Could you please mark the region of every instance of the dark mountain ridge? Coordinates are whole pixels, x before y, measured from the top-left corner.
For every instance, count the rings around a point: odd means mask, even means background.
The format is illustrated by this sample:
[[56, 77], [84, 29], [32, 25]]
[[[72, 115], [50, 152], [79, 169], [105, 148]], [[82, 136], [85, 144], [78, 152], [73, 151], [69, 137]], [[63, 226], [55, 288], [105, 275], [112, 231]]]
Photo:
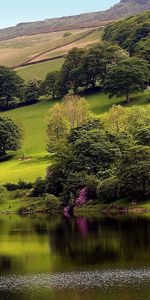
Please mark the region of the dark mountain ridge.
[[13, 27], [6, 28], [4, 29], [0, 29], [0, 41], [13, 38], [26, 35], [31, 35], [35, 34], [51, 32], [64, 30], [84, 28], [89, 27], [93, 27], [102, 26], [106, 24], [115, 20], [142, 12], [150, 9], [150, 0], [121, 0], [120, 2], [109, 9], [105, 11], [87, 13], [79, 15], [59, 18], [49, 19], [42, 21], [23, 23], [21, 23]]

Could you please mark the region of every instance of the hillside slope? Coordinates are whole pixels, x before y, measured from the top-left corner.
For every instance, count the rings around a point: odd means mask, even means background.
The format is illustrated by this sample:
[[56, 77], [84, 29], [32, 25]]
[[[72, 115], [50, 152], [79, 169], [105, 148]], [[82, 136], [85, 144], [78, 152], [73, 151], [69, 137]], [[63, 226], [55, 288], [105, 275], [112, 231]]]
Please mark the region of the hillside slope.
[[150, 36], [150, 11], [148, 11], [141, 14], [139, 14], [135, 16], [124, 19], [107, 26], [104, 30], [103, 38], [104, 40], [119, 44], [122, 48], [126, 49], [132, 54], [140, 41], [144, 39], [148, 40]]
[[90, 13], [83, 14], [75, 16], [65, 17], [52, 19], [48, 19], [43, 21], [23, 23], [18, 24], [17, 26], [4, 29], [0, 29], [0, 40], [4, 40], [21, 36], [28, 35], [57, 31], [64, 30], [81, 28], [98, 26], [103, 25], [113, 20], [119, 19], [127, 16], [136, 14], [150, 9], [150, 0], [121, 0], [121, 2], [115, 5], [109, 9], [105, 11]]
[[[70, 35], [64, 38], [65, 31], [61, 31], [42, 34], [38, 34], [30, 36], [25, 36], [19, 37], [5, 41], [0, 41], [0, 64], [12, 67], [29, 63], [36, 59], [35, 61], [40, 60], [40, 56], [44, 54], [51, 55], [51, 57], [59, 56], [68, 52], [62, 47], [66, 46], [68, 49], [69, 45], [76, 46], [80, 47], [87, 37], [89, 36], [88, 41], [87, 39], [86, 44], [91, 43], [95, 43], [100, 35], [95, 28], [96, 36], [91, 36], [92, 29], [78, 29], [69, 31]], [[60, 54], [60, 52], [63, 48], [63, 50]]]

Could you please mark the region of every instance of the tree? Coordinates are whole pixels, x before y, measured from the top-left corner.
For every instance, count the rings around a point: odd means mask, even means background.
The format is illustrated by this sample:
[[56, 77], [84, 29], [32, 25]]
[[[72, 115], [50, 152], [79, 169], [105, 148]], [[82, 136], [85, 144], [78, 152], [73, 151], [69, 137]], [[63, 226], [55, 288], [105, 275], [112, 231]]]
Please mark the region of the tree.
[[82, 97], [78, 96], [71, 95], [67, 95], [64, 99], [64, 114], [66, 119], [69, 123], [70, 124], [70, 128], [73, 128], [79, 126], [79, 124], [80, 124], [86, 121], [90, 114], [90, 113], [86, 99]]
[[0, 156], [2, 156], [6, 154], [6, 151], [12, 150], [14, 151], [18, 150], [21, 146], [21, 140], [22, 134], [20, 129], [17, 124], [16, 124], [10, 119], [2, 115], [0, 117]]
[[118, 173], [118, 177], [127, 195], [137, 198], [137, 199], [147, 197], [150, 195], [150, 147], [148, 146], [136, 146], [127, 150], [123, 156], [119, 167]]
[[71, 144], [73, 144], [82, 136], [88, 132], [92, 130], [97, 129], [101, 130], [104, 129], [104, 125], [100, 117], [96, 117], [91, 115], [88, 119], [80, 124], [76, 127], [71, 129], [71, 130], [68, 137], [68, 142]]
[[46, 78], [43, 82], [41, 86], [42, 94], [47, 94], [48, 96], [52, 96], [52, 99], [54, 99], [59, 96], [59, 80], [60, 72], [58, 71], [54, 71], [56, 72], [51, 72], [47, 74]]
[[48, 125], [47, 129], [48, 139], [48, 151], [51, 152], [57, 152], [57, 155], [59, 150], [59, 154], [67, 153], [67, 147], [66, 140], [67, 142], [67, 137], [71, 129], [77, 126], [88, 118], [89, 114], [90, 114], [88, 109], [87, 104], [85, 99], [77, 96], [67, 96], [64, 98], [64, 102], [60, 103], [57, 103], [49, 110], [47, 120], [48, 118]]
[[67, 92], [69, 89], [73, 89], [73, 90], [76, 95], [77, 91], [77, 87], [78, 87], [76, 82], [79, 80], [79, 75], [78, 68], [80, 67], [83, 54], [84, 54], [84, 50], [82, 49], [76, 48], [72, 48], [68, 53], [65, 59], [65, 61], [62, 67], [61, 73], [62, 75], [62, 80], [61, 80], [63, 87], [64, 85]]
[[138, 58], [133, 57], [121, 61], [111, 67], [107, 74], [105, 82], [105, 91], [109, 93], [110, 97], [115, 96], [126, 96], [126, 103], [130, 102], [130, 97], [131, 93], [134, 93], [145, 90], [148, 84], [150, 76], [150, 72], [149, 70], [148, 63], [143, 60]]
[[89, 79], [88, 80], [93, 86], [95, 85], [97, 80], [103, 83], [106, 77], [107, 72], [110, 66], [128, 57], [128, 53], [117, 45], [108, 42], [104, 42], [88, 50], [85, 53], [82, 60], [83, 62], [83, 71]]
[[97, 83], [103, 83], [106, 76], [107, 70], [110, 65], [115, 63], [120, 60], [125, 58], [128, 56], [127, 52], [116, 45], [111, 44], [107, 42], [105, 42], [98, 45], [87, 50], [84, 50], [75, 48], [70, 51], [66, 57], [65, 62], [62, 68], [62, 72], [64, 79], [64, 83], [65, 81], [69, 89], [73, 89], [74, 94], [78, 94], [79, 88], [84, 88], [86, 89], [90, 87], [95, 88]]
[[29, 80], [25, 88], [24, 95], [24, 99], [25, 103], [30, 104], [35, 103], [39, 100], [40, 92], [40, 86], [39, 82], [35, 79], [31, 79], [33, 80]]
[[72, 148], [73, 158], [72, 167], [74, 171], [84, 171], [90, 174], [95, 174], [101, 178], [107, 178], [110, 173], [113, 172], [113, 168], [120, 156], [120, 149], [107, 133], [104, 130], [95, 129], [88, 131], [80, 131], [80, 137], [72, 144]]
[[115, 135], [119, 135], [123, 132], [124, 132], [128, 131], [128, 127], [129, 125], [127, 115], [127, 109], [123, 107], [120, 105], [113, 105], [111, 109], [108, 112], [104, 114], [102, 118], [103, 118], [105, 128], [110, 132]]
[[58, 149], [64, 150], [65, 140], [66, 142], [67, 134], [69, 133], [70, 127], [65, 117], [64, 116], [64, 104], [57, 103], [49, 110], [48, 115], [48, 123], [47, 127], [48, 143], [47, 148], [50, 153], [58, 151]]
[[15, 71], [8, 68], [9, 67], [0, 66], [0, 105], [1, 109], [8, 109], [9, 106], [11, 106], [13, 101], [16, 100], [17, 100], [17, 102], [21, 101], [17, 99], [23, 97], [23, 90], [24, 82], [21, 78]]
[[137, 129], [134, 134], [136, 141], [137, 139], [138, 144], [148, 146], [150, 146], [150, 125], [148, 126], [142, 126], [138, 128]]
[[139, 57], [140, 58], [147, 60], [149, 63], [150, 65], [150, 36], [149, 38], [147, 37], [145, 38], [140, 40], [140, 41], [135, 48], [135, 55]]

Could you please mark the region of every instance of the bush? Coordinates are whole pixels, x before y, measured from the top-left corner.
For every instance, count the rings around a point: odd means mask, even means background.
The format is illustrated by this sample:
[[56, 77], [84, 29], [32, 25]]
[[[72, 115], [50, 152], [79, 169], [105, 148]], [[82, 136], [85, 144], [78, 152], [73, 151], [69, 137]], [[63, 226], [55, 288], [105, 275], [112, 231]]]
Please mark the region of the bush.
[[35, 197], [39, 197], [44, 195], [46, 191], [46, 189], [45, 180], [44, 180], [40, 177], [38, 177], [35, 182], [33, 186], [33, 190], [32, 191], [31, 196]]
[[31, 189], [33, 187], [33, 183], [29, 182], [24, 182], [26, 181], [19, 180], [17, 187], [18, 185], [18, 189], [22, 190], [25, 189]]
[[0, 204], [2, 204], [9, 198], [9, 194], [7, 190], [4, 186], [0, 186]]
[[59, 210], [61, 207], [61, 201], [55, 196], [50, 194], [46, 194], [45, 199], [45, 205], [47, 209], [52, 211]]
[[15, 184], [16, 183], [9, 183], [5, 184], [6, 189], [9, 191], [23, 190], [27, 189], [31, 189], [33, 187], [33, 183], [29, 182], [25, 182], [20, 180], [19, 182]]
[[27, 197], [30, 195], [30, 191], [26, 190], [14, 190], [16, 191], [12, 191], [11, 195], [13, 198], [14, 199], [26, 198]]
[[109, 178], [104, 180], [99, 182], [99, 183], [97, 187], [97, 196], [100, 201], [106, 203], [110, 203], [116, 201], [120, 196], [120, 185], [119, 180], [115, 177], [111, 177]]
[[65, 32], [63, 36], [63, 37], [67, 37], [73, 34], [70, 32]]

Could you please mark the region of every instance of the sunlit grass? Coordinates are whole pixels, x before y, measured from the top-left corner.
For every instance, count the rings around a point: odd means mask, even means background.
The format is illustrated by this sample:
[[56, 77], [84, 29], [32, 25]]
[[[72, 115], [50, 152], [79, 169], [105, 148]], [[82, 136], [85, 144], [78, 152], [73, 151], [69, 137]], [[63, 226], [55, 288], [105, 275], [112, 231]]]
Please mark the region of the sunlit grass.
[[18, 70], [17, 68], [17, 72], [24, 80], [28, 80], [34, 78], [35, 78], [39, 80], [43, 80], [46, 76], [48, 72], [50, 72], [58, 70], [58, 71], [60, 70], [62, 65], [64, 61], [64, 59], [62, 58], [54, 60], [33, 65], [31, 65], [19, 68]]

